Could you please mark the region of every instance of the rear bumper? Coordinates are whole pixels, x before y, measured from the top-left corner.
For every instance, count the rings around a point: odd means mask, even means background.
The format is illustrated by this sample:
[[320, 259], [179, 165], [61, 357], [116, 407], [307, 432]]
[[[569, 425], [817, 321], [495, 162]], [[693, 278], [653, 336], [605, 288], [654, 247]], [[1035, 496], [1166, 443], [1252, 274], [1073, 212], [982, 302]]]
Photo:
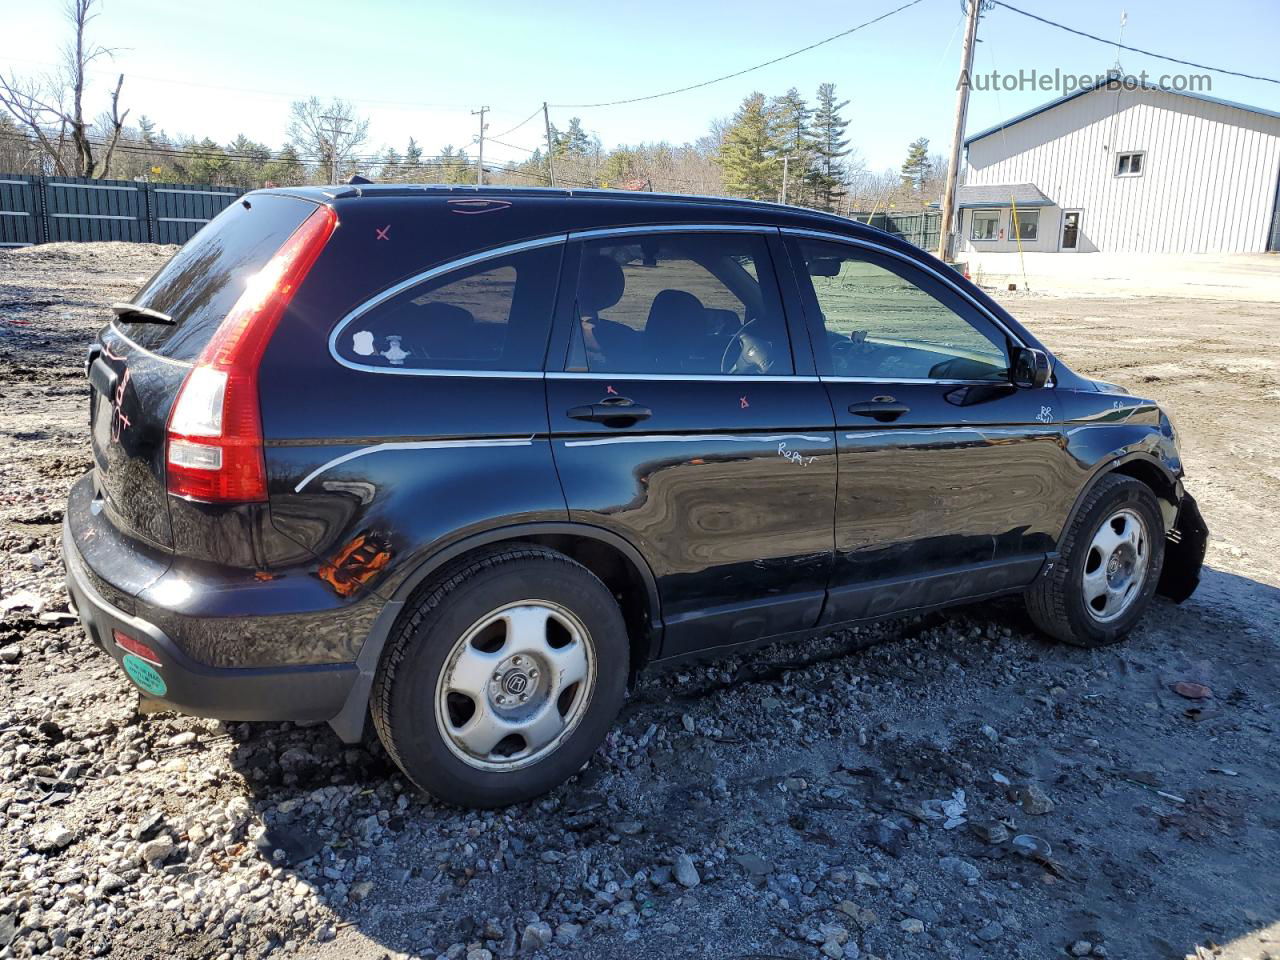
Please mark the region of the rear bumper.
[[[240, 668], [214, 667], [192, 661], [161, 629], [141, 616], [126, 613], [103, 598], [90, 581], [67, 522], [63, 524], [62, 548], [68, 593], [87, 635], [122, 667], [134, 684], [148, 696], [164, 701], [185, 713], [228, 720], [287, 721], [329, 721], [341, 711], [360, 673], [355, 663]], [[154, 657], [140, 658], [120, 647], [113, 638], [116, 629], [139, 641], [154, 653]]]

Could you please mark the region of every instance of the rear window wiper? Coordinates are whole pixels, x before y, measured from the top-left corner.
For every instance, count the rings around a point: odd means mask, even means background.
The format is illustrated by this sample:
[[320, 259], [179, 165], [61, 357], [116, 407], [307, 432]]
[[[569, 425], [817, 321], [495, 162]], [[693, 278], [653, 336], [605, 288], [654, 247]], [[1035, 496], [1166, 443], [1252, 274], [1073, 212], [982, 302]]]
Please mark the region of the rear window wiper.
[[169, 315], [159, 311], [127, 302], [118, 302], [111, 305], [111, 309], [117, 318], [136, 323], [155, 323], [167, 325], [176, 325], [176, 321]]

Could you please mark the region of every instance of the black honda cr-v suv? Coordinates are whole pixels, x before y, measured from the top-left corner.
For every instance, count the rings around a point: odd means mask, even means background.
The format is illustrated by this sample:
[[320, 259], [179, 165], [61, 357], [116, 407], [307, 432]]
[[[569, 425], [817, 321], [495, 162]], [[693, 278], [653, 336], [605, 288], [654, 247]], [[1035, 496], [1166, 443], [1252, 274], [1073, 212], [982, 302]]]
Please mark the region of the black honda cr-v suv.
[[63, 546], [71, 597], [90, 635], [146, 694], [196, 714], [243, 720], [327, 720], [344, 740], [360, 739], [368, 713], [385, 747], [415, 783], [446, 801], [487, 807], [541, 794], [581, 768], [616, 718], [630, 673], [651, 662], [1000, 594], [1024, 591], [1033, 620], [1053, 637], [1087, 646], [1113, 642], [1134, 626], [1158, 588], [1178, 601], [1196, 588], [1207, 532], [1184, 487], [1173, 426], [1155, 403], [1074, 374], [997, 304], [949, 267], [894, 237], [835, 216], [753, 202], [584, 191], [364, 186], [252, 192], [229, 207], [174, 256], [106, 326], [87, 358], [94, 467], [70, 492]]

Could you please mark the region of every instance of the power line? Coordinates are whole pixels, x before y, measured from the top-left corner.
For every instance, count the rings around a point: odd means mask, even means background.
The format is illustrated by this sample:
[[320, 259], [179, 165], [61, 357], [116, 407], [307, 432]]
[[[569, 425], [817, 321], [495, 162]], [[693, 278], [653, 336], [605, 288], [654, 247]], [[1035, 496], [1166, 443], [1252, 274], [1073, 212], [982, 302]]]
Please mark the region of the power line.
[[[233, 162], [262, 164], [279, 163], [299, 167], [315, 167], [327, 162], [327, 157], [282, 157], [232, 153], [169, 145], [148, 145], [132, 141], [120, 141], [115, 148], [117, 153], [144, 155], [166, 160], [225, 160]], [[429, 173], [435, 170], [460, 170], [473, 168], [475, 161], [469, 157], [463, 158], [456, 154], [422, 157], [417, 160], [397, 159], [393, 161], [377, 155], [361, 155], [348, 158], [353, 162], [366, 167], [373, 166], [393, 176], [402, 176], [408, 173]], [[547, 172], [524, 169], [518, 166], [493, 164], [486, 168], [497, 174], [520, 177], [547, 184], [550, 178]], [[18, 133], [0, 133], [0, 140], [21, 143], [33, 149], [38, 149], [38, 143]], [[557, 175], [555, 185], [596, 188], [598, 183], [570, 179]], [[675, 184], [693, 185], [693, 181], [665, 174], [656, 174], [654, 179]], [[107, 147], [108, 141], [91, 138], [89, 142], [98, 147]]]
[[568, 104], [550, 104], [551, 107], [565, 109], [584, 109], [622, 105], [657, 99], [706, 87], [726, 80], [735, 78], [781, 62], [829, 43], [875, 24], [922, 2], [922, 0], [911, 0], [906, 3], [881, 15], [818, 41], [775, 58], [738, 71], [708, 80], [664, 92], [607, 102]]
[[498, 134], [494, 137], [489, 138], [498, 142], [503, 137], [507, 136], [512, 133], [521, 128], [534, 119], [538, 114], [542, 112], [542, 106], [539, 106], [524, 120], [512, 127]]
[[[298, 165], [316, 165], [327, 162], [327, 156], [310, 155], [278, 156], [270, 153], [266, 156], [209, 149], [196, 144], [189, 147], [171, 144], [148, 145], [137, 141], [122, 141], [116, 143], [115, 150], [121, 151], [150, 154], [162, 157], [226, 160], [257, 163], [284, 163]], [[354, 155], [347, 159], [357, 163], [413, 167], [419, 165], [440, 166], [470, 166], [475, 162], [470, 158], [459, 158], [457, 154], [422, 157], [415, 161], [401, 159], [392, 161], [378, 155]], [[0, 133], [0, 140], [24, 143], [35, 149], [39, 146], [37, 142], [19, 133]], [[109, 147], [109, 141], [92, 138], [88, 142], [97, 147]]]
[[1280, 84], [1280, 79], [1256, 75], [1198, 63], [1161, 54], [1116, 42], [1057, 22], [1021, 9], [1000, 0], [990, 0], [996, 5], [1061, 30], [1111, 46], [1181, 65], [1248, 79]]
[[[390, 161], [374, 157], [350, 158], [361, 164], [377, 167], [393, 176], [402, 176], [408, 173], [430, 173], [437, 170], [471, 170], [474, 166], [474, 160], [442, 156], [421, 158], [417, 161]], [[175, 149], [166, 149], [121, 143], [116, 146], [116, 152], [140, 154], [174, 160], [213, 159], [262, 163], [282, 162], [299, 167], [321, 165], [324, 160], [307, 161], [291, 158], [269, 158], [265, 161], [260, 157], [235, 156], [219, 153], [196, 153]], [[489, 169], [497, 175], [521, 177], [543, 183], [547, 180], [546, 174], [503, 165], [493, 165]], [[36, 149], [35, 142], [16, 135], [0, 134], [0, 139], [24, 144]], [[588, 187], [595, 184], [573, 180], [569, 185]], [[105, 146], [105, 143], [91, 141], [96, 146]]]
[[[485, 141], [495, 143], [501, 146], [531, 154], [535, 152], [535, 150], [528, 148], [507, 143], [494, 137], [489, 137], [487, 136]], [[541, 112], [541, 108], [539, 108], [539, 112]]]

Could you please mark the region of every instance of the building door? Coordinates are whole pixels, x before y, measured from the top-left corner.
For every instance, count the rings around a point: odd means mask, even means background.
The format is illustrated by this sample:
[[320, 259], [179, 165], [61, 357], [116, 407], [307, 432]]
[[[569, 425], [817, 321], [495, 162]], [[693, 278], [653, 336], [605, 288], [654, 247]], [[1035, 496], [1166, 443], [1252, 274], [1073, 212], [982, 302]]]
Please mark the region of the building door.
[[1082, 215], [1082, 210], [1068, 210], [1063, 212], [1060, 250], [1065, 251], [1074, 251], [1078, 249], [1080, 227]]

